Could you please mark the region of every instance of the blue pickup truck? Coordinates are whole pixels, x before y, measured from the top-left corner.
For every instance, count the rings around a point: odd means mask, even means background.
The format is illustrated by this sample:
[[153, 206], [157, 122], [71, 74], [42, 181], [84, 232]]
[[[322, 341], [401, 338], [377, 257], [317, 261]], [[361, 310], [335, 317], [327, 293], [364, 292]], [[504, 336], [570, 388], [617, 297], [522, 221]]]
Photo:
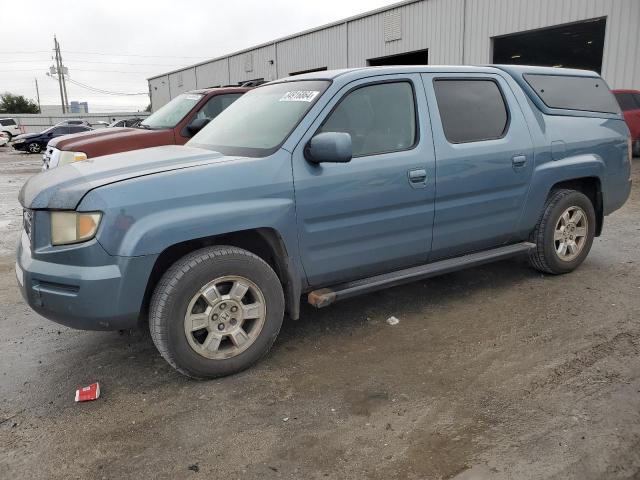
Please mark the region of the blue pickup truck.
[[364, 68], [310, 73], [265, 84], [244, 95], [183, 146], [165, 146], [90, 159], [36, 175], [24, 185], [19, 198], [24, 210], [24, 226], [17, 252], [16, 272], [22, 293], [33, 310], [54, 321], [79, 329], [111, 330], [134, 327], [148, 320], [152, 338], [163, 357], [180, 372], [195, 378], [209, 378], [238, 372], [254, 363], [271, 348], [285, 316], [299, 318], [301, 297], [320, 309], [348, 297], [516, 255], [527, 254], [533, 267], [549, 274], [565, 274], [580, 266], [603, 227], [603, 218], [622, 206], [630, 195], [630, 135], [616, 101], [602, 77], [587, 71], [515, 66], [439, 67], [434, 66]]

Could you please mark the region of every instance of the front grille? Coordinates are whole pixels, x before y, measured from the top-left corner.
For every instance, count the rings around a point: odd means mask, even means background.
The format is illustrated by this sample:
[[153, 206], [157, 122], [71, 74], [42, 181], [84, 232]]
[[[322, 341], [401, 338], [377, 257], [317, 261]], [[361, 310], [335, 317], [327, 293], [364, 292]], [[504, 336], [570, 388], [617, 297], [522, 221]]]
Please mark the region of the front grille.
[[33, 211], [28, 209], [24, 209], [23, 212], [23, 227], [26, 233], [31, 241], [32, 235], [33, 213]]

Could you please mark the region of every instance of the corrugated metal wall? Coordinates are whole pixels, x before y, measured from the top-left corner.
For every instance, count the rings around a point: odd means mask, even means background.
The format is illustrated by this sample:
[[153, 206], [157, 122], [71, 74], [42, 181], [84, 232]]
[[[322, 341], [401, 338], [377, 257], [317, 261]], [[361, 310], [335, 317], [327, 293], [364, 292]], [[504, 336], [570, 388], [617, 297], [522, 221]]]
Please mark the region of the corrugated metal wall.
[[493, 37], [606, 16], [606, 31], [602, 75], [612, 88], [640, 88], [640, 0], [467, 0], [465, 20], [466, 27], [464, 64], [479, 64], [490, 63], [492, 58], [491, 41]]
[[248, 52], [242, 53], [229, 57], [230, 83], [234, 84], [261, 78], [265, 80], [273, 80], [277, 79], [275, 63], [275, 45], [272, 44], [267, 46], [259, 47]]
[[292, 73], [323, 67], [330, 69], [343, 68], [347, 65], [347, 24], [345, 23], [289, 39], [277, 43], [277, 70], [279, 76], [286, 76]]
[[[461, 64], [462, 40], [463, 0], [427, 0], [406, 5], [384, 12], [354, 20], [348, 23], [348, 65], [343, 65], [350, 67], [366, 66], [368, 59], [381, 57], [418, 50], [428, 49], [429, 64]], [[384, 20], [386, 12], [393, 13], [397, 12], [400, 16], [401, 34], [399, 40], [385, 41], [384, 30]]]
[[484, 64], [492, 62], [492, 37], [601, 17], [607, 18], [602, 75], [613, 88], [640, 88], [640, 0], [423, 0], [405, 2], [313, 31], [309, 31], [248, 50], [149, 80], [153, 108], [156, 109], [178, 94], [190, 89], [237, 83], [258, 78], [271, 80], [301, 71], [325, 67], [329, 69], [364, 66], [369, 59], [428, 49], [428, 64]]
[[228, 58], [216, 61], [210, 62], [196, 67], [197, 88], [206, 88], [225, 85], [230, 83], [228, 64]]

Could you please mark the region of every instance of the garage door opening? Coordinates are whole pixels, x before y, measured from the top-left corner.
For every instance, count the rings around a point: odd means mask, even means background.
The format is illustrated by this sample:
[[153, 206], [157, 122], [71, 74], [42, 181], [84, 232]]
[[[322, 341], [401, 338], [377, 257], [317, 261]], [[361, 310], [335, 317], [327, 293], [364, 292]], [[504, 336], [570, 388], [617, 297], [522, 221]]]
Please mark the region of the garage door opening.
[[367, 64], [370, 66], [405, 65], [428, 65], [428, 49], [424, 50], [414, 51], [401, 54], [382, 57], [367, 60]]
[[499, 37], [493, 38], [493, 63], [500, 64], [511, 64], [549, 66], [585, 69], [601, 73], [606, 23], [606, 18], [600, 18], [581, 22]]

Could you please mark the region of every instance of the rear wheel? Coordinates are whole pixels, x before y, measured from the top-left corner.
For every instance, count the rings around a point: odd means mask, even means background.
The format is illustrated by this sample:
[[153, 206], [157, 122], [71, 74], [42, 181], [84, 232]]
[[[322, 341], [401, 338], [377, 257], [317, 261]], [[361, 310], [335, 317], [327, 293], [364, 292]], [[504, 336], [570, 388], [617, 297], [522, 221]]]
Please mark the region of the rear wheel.
[[568, 273], [578, 267], [584, 260], [588, 254], [592, 245], [595, 234], [596, 220], [594, 208], [589, 198], [582, 193], [574, 190], [563, 189], [552, 191], [546, 203], [544, 212], [531, 237], [536, 246], [530, 254], [530, 262], [534, 268], [547, 273], [556, 274]]
[[247, 368], [260, 359], [271, 347], [281, 327], [284, 311], [284, 301], [282, 288], [279, 279], [271, 267], [259, 257], [245, 250], [234, 247], [209, 247], [194, 252], [177, 261], [163, 276], [153, 295], [150, 308], [150, 328], [153, 341], [163, 357], [176, 369], [187, 376], [200, 379], [211, 378], [232, 374]]
[[632, 155], [635, 157], [640, 157], [640, 139], [639, 139], [634, 142], [632, 150]]
[[36, 154], [41, 152], [41, 145], [38, 143], [34, 142], [27, 144], [27, 149], [29, 153], [31, 153]]
[[7, 136], [9, 141], [11, 141], [13, 137], [12, 133], [7, 131], [3, 131], [2, 133], [3, 133]]

